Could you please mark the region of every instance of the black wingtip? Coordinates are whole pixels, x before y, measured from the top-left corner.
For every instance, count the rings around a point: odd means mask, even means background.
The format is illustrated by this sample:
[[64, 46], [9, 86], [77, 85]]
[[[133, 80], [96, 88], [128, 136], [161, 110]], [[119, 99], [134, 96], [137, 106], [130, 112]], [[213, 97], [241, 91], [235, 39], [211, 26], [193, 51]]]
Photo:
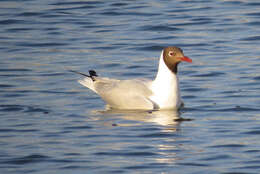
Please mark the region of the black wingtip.
[[72, 70], [68, 70], [71, 72], [82, 75], [87, 77], [91, 77], [91, 76], [77, 71]]
[[72, 70], [68, 70], [71, 72], [85, 76], [90, 78], [94, 81], [95, 81], [95, 77], [98, 77], [97, 73], [95, 73], [97, 72], [93, 70], [89, 70], [89, 75], [76, 71]]
[[97, 73], [95, 73], [97, 72], [93, 70], [89, 70], [89, 74], [92, 78], [92, 75], [94, 77], [98, 77]]

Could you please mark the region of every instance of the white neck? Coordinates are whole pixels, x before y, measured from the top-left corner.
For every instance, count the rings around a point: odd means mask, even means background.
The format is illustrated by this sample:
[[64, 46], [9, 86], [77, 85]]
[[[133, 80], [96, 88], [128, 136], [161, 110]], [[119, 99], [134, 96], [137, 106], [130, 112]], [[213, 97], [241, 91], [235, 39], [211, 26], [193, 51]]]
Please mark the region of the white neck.
[[181, 104], [180, 94], [179, 89], [179, 84], [177, 75], [170, 70], [169, 69], [165, 63], [163, 57], [163, 50], [160, 57], [160, 58], [157, 76], [156, 77], [154, 81], [152, 82], [151, 89], [153, 92], [153, 96], [150, 97], [151, 101], [152, 100], [160, 106], [160, 108], [166, 108], [164, 109], [171, 108], [178, 108]]

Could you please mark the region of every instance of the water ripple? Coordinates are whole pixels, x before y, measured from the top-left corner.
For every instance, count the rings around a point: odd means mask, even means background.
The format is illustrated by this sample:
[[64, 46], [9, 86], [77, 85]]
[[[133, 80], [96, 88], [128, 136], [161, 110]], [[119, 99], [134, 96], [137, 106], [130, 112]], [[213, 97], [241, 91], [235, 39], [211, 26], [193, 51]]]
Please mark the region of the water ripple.
[[157, 31], [161, 31], [159, 32], [164, 31], [176, 31], [180, 29], [176, 27], [167, 26], [159, 25], [149, 25], [147, 26], [143, 26], [139, 28], [139, 30], [144, 31], [153, 31], [151, 32]]
[[26, 156], [23, 157], [15, 158], [8, 160], [3, 163], [7, 164], [23, 165], [27, 164], [38, 163], [49, 160], [50, 158], [50, 157], [39, 154], [34, 154]]
[[158, 154], [151, 152], [97, 152], [99, 153], [95, 153], [94, 155], [103, 156], [133, 156], [138, 157], [138, 156], [142, 157], [149, 156], [154, 156]]
[[252, 37], [247, 37], [242, 39], [242, 41], [256, 41], [260, 40], [260, 36], [250, 36]]
[[[259, 49], [259, 9], [260, 3], [256, 1], [235, 1], [231, 0], [219, 1], [190, 0], [162, 1], [112, 1], [49, 0], [45, 1], [35, 0], [1, 0], [0, 5], [0, 48], [1, 52], [0, 75], [0, 163], [1, 173], [9, 174], [20, 173], [87, 173], [158, 173], [256, 173], [260, 169], [259, 112], [260, 98]], [[155, 78], [159, 57], [163, 48], [172, 45], [181, 47], [186, 55], [194, 60], [192, 64], [184, 63], [179, 64], [179, 72], [180, 88], [185, 107], [178, 112], [174, 111], [117, 111], [105, 110], [105, 103], [94, 93], [77, 83], [80, 77], [64, 71], [64, 69], [73, 69], [85, 72], [89, 69], [98, 69], [98, 75], [121, 79], [136, 78]]]
[[18, 105], [0, 105], [0, 111], [5, 112], [11, 112], [22, 111], [30, 113], [34, 112], [38, 112], [48, 114], [50, 111], [46, 109], [40, 108], [36, 106], [32, 106]]

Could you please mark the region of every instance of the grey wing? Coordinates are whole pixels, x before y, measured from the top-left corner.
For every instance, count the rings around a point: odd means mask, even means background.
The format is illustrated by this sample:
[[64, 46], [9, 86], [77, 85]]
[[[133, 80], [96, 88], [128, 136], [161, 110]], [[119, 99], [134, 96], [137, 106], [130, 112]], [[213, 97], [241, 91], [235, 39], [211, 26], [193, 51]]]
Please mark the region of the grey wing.
[[97, 92], [103, 99], [105, 101], [113, 108], [124, 109], [153, 109], [157, 108], [157, 106], [154, 102], [149, 99], [149, 96], [152, 95], [152, 91], [148, 88], [146, 82], [145, 82], [138, 80], [112, 80], [108, 79], [110, 80], [104, 80], [96, 81], [94, 85]]

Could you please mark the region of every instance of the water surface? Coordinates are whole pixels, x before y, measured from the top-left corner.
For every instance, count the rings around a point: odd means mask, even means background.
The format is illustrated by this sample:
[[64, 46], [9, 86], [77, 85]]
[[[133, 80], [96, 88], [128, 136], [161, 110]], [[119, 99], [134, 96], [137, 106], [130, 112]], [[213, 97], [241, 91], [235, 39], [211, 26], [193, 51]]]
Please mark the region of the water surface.
[[[235, 173], [257, 174], [260, 170], [260, 99], [260, 54], [259, 13], [260, 3], [256, 1], [233, 0], [205, 1], [170, 0], [160, 1], [104, 1], [44, 0], [1, 0], [0, 6], [0, 171], [7, 174], [36, 173], [46, 174], [57, 173], [158, 173], [228, 174]], [[180, 46], [186, 55], [194, 59], [192, 64], [183, 63], [179, 67], [180, 82], [185, 108], [178, 112], [171, 111], [141, 112], [104, 111], [104, 103], [98, 96], [77, 83], [80, 77], [68, 71], [70, 69], [86, 72], [90, 69], [94, 69], [101, 75], [120, 79], [137, 78], [154, 78], [161, 50], [170, 45]]]

